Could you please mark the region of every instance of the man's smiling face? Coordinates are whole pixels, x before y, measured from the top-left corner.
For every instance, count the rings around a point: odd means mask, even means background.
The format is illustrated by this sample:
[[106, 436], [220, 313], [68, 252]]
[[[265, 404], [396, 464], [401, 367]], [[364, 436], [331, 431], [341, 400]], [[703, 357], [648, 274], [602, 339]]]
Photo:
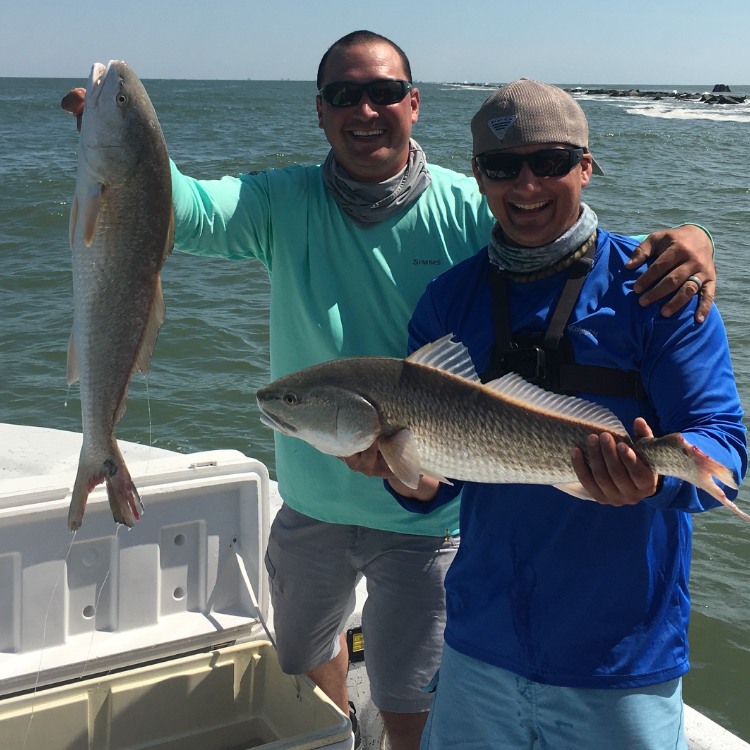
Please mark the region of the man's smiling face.
[[[585, 153], [581, 162], [566, 175], [555, 177], [537, 177], [531, 170], [528, 162], [524, 162], [518, 178], [504, 180], [490, 180], [479, 171], [473, 159], [472, 166], [481, 193], [486, 196], [490, 210], [498, 221], [507, 240], [512, 244], [528, 247], [539, 247], [554, 241], [568, 230], [579, 219], [581, 191], [589, 182], [592, 171], [591, 155]], [[540, 150], [567, 146], [559, 143], [544, 143], [517, 147], [503, 151], [508, 153], [527, 154]]]
[[[317, 96], [316, 102], [319, 123], [332, 147], [338, 164], [354, 179], [365, 182], [381, 182], [395, 175], [404, 168], [408, 160], [411, 129], [418, 119], [419, 91], [413, 88], [400, 103], [388, 105], [375, 105], [364, 91], [358, 105], [347, 107], [334, 107]], [[394, 48], [384, 42], [359, 44], [332, 52], [325, 65], [322, 85], [344, 81], [364, 83], [385, 79], [407, 79], [401, 58]]]

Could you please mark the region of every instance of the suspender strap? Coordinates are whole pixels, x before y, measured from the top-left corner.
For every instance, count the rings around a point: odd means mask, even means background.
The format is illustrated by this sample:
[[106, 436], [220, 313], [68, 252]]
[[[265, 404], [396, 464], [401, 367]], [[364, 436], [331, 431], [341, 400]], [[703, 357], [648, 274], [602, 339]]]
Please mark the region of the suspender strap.
[[[547, 366], [552, 367], [551, 381], [548, 386], [562, 394], [589, 393], [595, 395], [623, 397], [648, 400], [639, 371], [624, 371], [598, 366], [559, 362], [558, 349], [568, 322], [579, 296], [587, 275], [593, 265], [593, 259], [596, 249], [596, 232], [582, 246], [583, 255], [569, 269], [568, 276], [542, 343], [542, 348], [547, 355]], [[482, 383], [506, 373], [503, 354], [517, 348], [512, 338], [509, 301], [506, 274], [491, 264], [488, 277], [491, 287], [496, 342], [491, 353], [489, 370], [481, 376]]]
[[494, 323], [496, 342], [492, 350], [490, 360], [490, 371], [496, 371], [500, 366], [500, 360], [503, 352], [510, 350], [513, 346], [511, 335], [511, 328], [509, 304], [506, 278], [502, 271], [495, 266], [491, 264], [488, 276], [491, 287]]
[[647, 396], [639, 372], [635, 371], [624, 371], [599, 366], [561, 363], [558, 367], [559, 377], [559, 391], [564, 394], [573, 395], [580, 392], [603, 396], [615, 396], [647, 400]]
[[557, 351], [558, 347], [568, 321], [577, 301], [586, 278], [593, 265], [593, 258], [596, 248], [596, 232], [584, 244], [585, 250], [584, 255], [570, 267], [567, 279], [549, 325], [542, 345], [545, 350]]

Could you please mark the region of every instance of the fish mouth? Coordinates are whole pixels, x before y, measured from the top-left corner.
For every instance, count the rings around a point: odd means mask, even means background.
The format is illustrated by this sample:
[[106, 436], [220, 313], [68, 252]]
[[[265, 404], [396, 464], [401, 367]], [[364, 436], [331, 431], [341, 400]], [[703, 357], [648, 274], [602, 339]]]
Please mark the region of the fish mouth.
[[89, 78], [86, 96], [86, 105], [90, 107], [96, 104], [99, 98], [112, 62], [111, 60], [106, 67], [101, 63], [97, 62], [93, 64]]
[[87, 105], [94, 106], [100, 97], [108, 76], [112, 67], [122, 63], [120, 61], [111, 59], [105, 67], [102, 63], [95, 63], [93, 64], [87, 88], [86, 101]]
[[297, 428], [286, 422], [276, 415], [260, 406], [261, 412], [260, 421], [267, 426], [281, 432], [286, 435], [292, 435], [297, 432]]

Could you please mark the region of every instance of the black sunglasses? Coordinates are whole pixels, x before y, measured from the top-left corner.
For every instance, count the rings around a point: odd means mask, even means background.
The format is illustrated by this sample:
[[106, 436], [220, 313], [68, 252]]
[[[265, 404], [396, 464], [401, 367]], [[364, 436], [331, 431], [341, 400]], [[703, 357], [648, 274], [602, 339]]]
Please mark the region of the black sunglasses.
[[384, 79], [367, 83], [343, 82], [336, 82], [325, 85], [318, 92], [324, 101], [335, 107], [348, 107], [357, 105], [360, 101], [363, 93], [366, 90], [371, 101], [377, 105], [388, 105], [400, 102], [412, 88], [412, 84], [408, 81], [396, 79]]
[[524, 162], [528, 162], [530, 168], [534, 175], [539, 177], [560, 176], [568, 174], [582, 159], [585, 152], [583, 148], [556, 148], [552, 149], [544, 149], [528, 154], [500, 153], [486, 153], [475, 157], [476, 163], [480, 172], [490, 180], [508, 180], [517, 178], [521, 171]]

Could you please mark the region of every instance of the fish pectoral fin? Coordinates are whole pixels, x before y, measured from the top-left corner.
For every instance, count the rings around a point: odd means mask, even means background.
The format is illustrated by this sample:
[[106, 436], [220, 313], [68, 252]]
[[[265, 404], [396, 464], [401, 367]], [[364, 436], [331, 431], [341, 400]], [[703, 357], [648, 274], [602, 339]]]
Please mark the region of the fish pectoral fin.
[[555, 488], [565, 493], [573, 496], [577, 498], [596, 502], [594, 497], [586, 490], [580, 482], [570, 482], [551, 485]]
[[67, 358], [67, 371], [66, 375], [67, 379], [67, 385], [71, 385], [80, 379], [80, 368], [76, 351], [73, 332], [71, 331], [69, 342]]
[[145, 375], [147, 374], [155, 345], [160, 329], [165, 319], [166, 314], [166, 310], [160, 278], [160, 275], [157, 275], [154, 298], [148, 320], [144, 331], [136, 358], [134, 371], [140, 371]]
[[475, 382], [480, 382], [467, 348], [463, 343], [452, 341], [453, 334], [451, 333], [432, 343], [425, 345], [408, 356], [405, 361], [439, 370]]
[[420, 469], [420, 460], [419, 451], [413, 433], [409, 430], [404, 428], [392, 435], [378, 438], [378, 447], [391, 470], [399, 480], [412, 489], [416, 489], [419, 483]]
[[97, 226], [101, 203], [101, 198], [104, 187], [100, 183], [88, 190], [83, 200], [83, 206], [78, 209], [82, 211], [84, 244], [88, 247], [92, 244], [95, 234]]
[[442, 483], [453, 487], [453, 484], [450, 480], [438, 473], [422, 468], [421, 467], [420, 472], [423, 476], [431, 478], [436, 480]]
[[74, 195], [69, 222], [69, 234], [71, 249], [74, 244], [75, 231], [77, 223], [78, 211], [79, 208], [77, 195], [78, 194]]

